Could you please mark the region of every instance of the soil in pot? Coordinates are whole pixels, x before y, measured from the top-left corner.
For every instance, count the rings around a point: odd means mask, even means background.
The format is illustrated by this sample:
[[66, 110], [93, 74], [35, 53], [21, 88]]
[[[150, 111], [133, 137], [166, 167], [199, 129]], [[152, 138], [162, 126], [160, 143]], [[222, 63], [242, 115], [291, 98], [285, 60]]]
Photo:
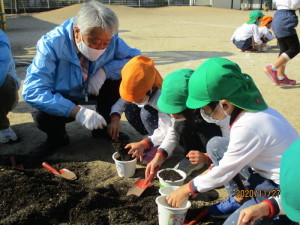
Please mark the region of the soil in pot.
[[122, 161], [129, 161], [133, 159], [128, 153], [128, 151], [131, 149], [129, 148], [126, 149], [125, 146], [128, 145], [123, 143], [117, 142], [113, 142], [112, 144], [114, 148], [120, 155], [120, 157], [116, 158], [117, 160]]
[[165, 180], [174, 181], [181, 180], [183, 178], [179, 173], [174, 170], [165, 170], [159, 173], [161, 178]]

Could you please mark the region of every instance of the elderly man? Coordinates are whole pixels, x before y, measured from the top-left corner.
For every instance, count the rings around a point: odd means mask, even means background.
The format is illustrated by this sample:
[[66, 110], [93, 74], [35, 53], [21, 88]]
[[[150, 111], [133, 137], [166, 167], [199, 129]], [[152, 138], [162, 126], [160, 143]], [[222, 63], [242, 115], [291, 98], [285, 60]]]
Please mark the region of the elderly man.
[[[133, 57], [141, 54], [139, 50], [129, 47], [122, 39], [118, 37], [118, 18], [112, 10], [98, 2], [92, 1], [87, 3], [81, 8], [76, 17], [68, 20], [61, 25], [55, 28], [42, 37], [38, 42], [37, 47], [37, 53], [31, 65], [28, 69], [24, 84], [23, 95], [24, 100], [32, 106], [38, 109], [34, 117], [35, 122], [38, 128], [46, 133], [48, 137], [46, 143], [41, 146], [37, 152], [51, 153], [52, 151], [69, 143], [69, 138], [65, 128], [65, 124], [75, 120], [79, 122], [88, 129], [94, 131], [100, 129], [104, 129], [100, 133], [103, 137], [108, 135], [114, 140], [118, 140], [120, 125], [120, 115], [111, 111], [112, 107], [119, 98], [119, 87], [121, 79], [120, 72], [124, 65]], [[95, 101], [96, 110], [86, 106], [91, 104], [91, 100]]]
[[10, 44], [8, 38], [4, 32], [0, 28], [0, 100], [0, 143], [7, 143], [18, 140], [17, 139], [16, 133], [11, 129], [9, 120], [7, 116], [10, 111], [17, 105], [18, 99], [18, 90], [20, 86], [20, 80], [16, 75], [15, 64], [12, 57], [11, 53]]

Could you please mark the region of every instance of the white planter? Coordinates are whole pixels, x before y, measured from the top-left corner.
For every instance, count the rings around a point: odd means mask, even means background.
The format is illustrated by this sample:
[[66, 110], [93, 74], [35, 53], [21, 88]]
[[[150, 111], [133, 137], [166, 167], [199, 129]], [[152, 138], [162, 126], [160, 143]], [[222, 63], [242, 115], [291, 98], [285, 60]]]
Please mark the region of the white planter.
[[179, 186], [167, 186], [165, 187], [160, 187], [159, 192], [161, 196], [165, 196], [168, 195], [175, 190], [179, 188]]
[[158, 213], [159, 221], [159, 225], [182, 225], [184, 222], [187, 211], [190, 207], [191, 206], [191, 202], [189, 201], [184, 202], [181, 206], [180, 208], [174, 208], [169, 205], [166, 200], [166, 196], [160, 196], [156, 198], [156, 202], [158, 206]]
[[121, 177], [127, 178], [130, 177], [134, 176], [136, 168], [136, 158], [132, 160], [128, 161], [120, 161], [116, 159], [120, 157], [120, 154], [116, 152], [117, 153], [114, 153], [112, 157], [115, 162], [118, 175]]
[[[171, 168], [166, 168], [168, 169], [163, 169], [158, 171], [157, 176], [159, 180], [160, 184], [161, 187], [172, 186], [182, 186], [184, 182], [184, 181], [186, 178], [186, 173], [184, 171]], [[175, 181], [168, 180], [164, 180], [160, 175], [160, 173], [164, 171], [168, 171], [169, 170], [173, 170], [180, 174], [182, 177], [182, 179]]]

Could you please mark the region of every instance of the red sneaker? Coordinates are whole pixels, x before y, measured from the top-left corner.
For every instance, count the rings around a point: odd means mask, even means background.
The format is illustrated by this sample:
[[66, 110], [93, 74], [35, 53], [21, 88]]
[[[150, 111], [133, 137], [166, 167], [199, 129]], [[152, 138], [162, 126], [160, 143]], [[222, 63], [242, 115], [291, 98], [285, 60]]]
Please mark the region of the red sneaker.
[[280, 79], [279, 82], [280, 84], [291, 85], [295, 85], [296, 83], [296, 81], [294, 80], [289, 79], [285, 74], [284, 77], [281, 81]]
[[273, 66], [269, 65], [265, 67], [264, 70], [265, 72], [269, 77], [276, 85], [280, 85], [277, 75], [277, 71], [273, 71], [272, 68], [272, 67]]

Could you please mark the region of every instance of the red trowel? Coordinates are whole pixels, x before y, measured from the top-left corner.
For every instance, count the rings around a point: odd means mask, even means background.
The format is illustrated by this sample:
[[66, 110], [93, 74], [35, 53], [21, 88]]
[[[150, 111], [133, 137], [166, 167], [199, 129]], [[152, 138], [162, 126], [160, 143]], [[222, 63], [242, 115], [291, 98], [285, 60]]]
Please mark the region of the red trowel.
[[156, 167], [154, 170], [154, 173], [149, 175], [147, 179], [138, 181], [128, 190], [127, 195], [127, 196], [132, 195], [138, 196], [139, 197], [151, 183], [152, 180], [156, 174], [159, 168], [160, 167]]
[[69, 180], [73, 180], [77, 179], [77, 177], [74, 173], [69, 170], [64, 168], [64, 169], [59, 170], [59, 171], [55, 169], [47, 163], [43, 161], [42, 166], [55, 175], [62, 178]]

